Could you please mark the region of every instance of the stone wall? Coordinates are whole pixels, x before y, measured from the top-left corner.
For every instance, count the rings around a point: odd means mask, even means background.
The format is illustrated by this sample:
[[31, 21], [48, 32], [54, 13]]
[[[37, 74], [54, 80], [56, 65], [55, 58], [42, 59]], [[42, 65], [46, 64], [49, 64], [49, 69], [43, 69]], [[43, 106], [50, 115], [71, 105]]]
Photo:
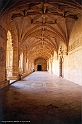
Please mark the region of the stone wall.
[[76, 51], [76, 49], [69, 53], [68, 57], [65, 57], [64, 62], [64, 78], [78, 84], [82, 85], [82, 47], [79, 47], [79, 49], [78, 47]]
[[73, 29], [72, 30], [69, 42], [69, 51], [68, 56], [65, 56], [64, 59], [64, 78], [78, 84], [82, 85], [82, 16], [80, 17], [79, 18], [74, 25]]
[[[80, 16], [82, 15], [78, 16], [78, 20], [75, 23], [71, 32], [70, 38], [69, 40], [68, 55], [63, 54], [65, 55], [63, 55], [62, 70], [62, 76], [63, 78], [71, 81], [80, 85], [82, 85], [82, 16]], [[58, 76], [59, 77], [60, 75], [59, 62], [59, 58], [58, 56], [58, 60], [56, 54], [54, 54], [52, 62], [50, 60], [52, 59], [49, 59], [49, 69], [48, 71]]]

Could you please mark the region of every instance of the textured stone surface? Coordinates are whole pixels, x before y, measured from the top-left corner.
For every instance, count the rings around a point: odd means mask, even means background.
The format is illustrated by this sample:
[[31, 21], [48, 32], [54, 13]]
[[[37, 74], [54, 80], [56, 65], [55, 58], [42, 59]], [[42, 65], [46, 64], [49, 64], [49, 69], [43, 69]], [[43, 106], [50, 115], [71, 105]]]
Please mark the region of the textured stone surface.
[[[76, 22], [75, 22], [72, 31], [71, 29], [71, 34], [69, 40], [69, 46], [68, 55], [65, 55], [63, 52], [63, 56], [62, 71], [62, 77], [68, 80], [78, 84], [81, 85], [82, 85], [82, 26], [81, 21], [82, 23], [81, 19], [82, 21], [82, 16], [80, 16]], [[52, 65], [52, 70], [53, 74], [57, 75], [58, 77], [59, 75], [59, 59], [58, 57], [58, 61], [56, 56], [54, 53]], [[49, 68], [49, 72], [51, 72], [51, 64], [50, 62]], [[62, 50], [64, 49], [63, 47]]]
[[82, 85], [82, 15], [75, 23], [71, 32], [70, 38], [69, 41], [69, 48], [70, 46], [69, 52], [67, 57], [65, 57], [64, 62], [64, 75], [65, 79], [66, 79], [79, 84]]
[[[42, 69], [43, 71], [47, 70], [52, 73], [58, 76], [60, 75], [61, 76], [66, 79], [78, 84], [82, 85], [82, 6], [78, 2], [82, 0], [77, 0], [77, 2], [73, 0], [69, 2], [69, 0], [63, 1], [65, 0], [57, 0], [53, 1], [50, 0], [43, 2], [43, 0], [37, 1], [36, 5], [36, 0], [28, 1], [24, 2], [23, 0], [12, 0], [6, 0], [3, 4], [2, 0], [0, 2], [1, 7], [0, 30], [0, 89], [9, 84], [6, 80], [18, 80], [18, 75], [21, 74], [24, 76], [32, 72], [34, 68], [36, 71], [39, 64], [42, 65]], [[60, 56], [62, 57], [63, 64], [61, 67]], [[8, 32], [10, 32], [10, 36], [8, 36]], [[9, 46], [8, 50], [7, 48], [7, 43]], [[60, 52], [60, 48], [62, 48], [62, 52]], [[34, 64], [37, 59], [40, 61], [36, 61], [36, 64]], [[37, 86], [41, 86], [39, 83]], [[67, 51], [68, 55], [66, 56]], [[45, 60], [43, 63], [43, 59]], [[49, 83], [47, 86], [50, 85]], [[71, 5], [71, 10], [70, 8]], [[11, 50], [10, 48], [11, 45]], [[8, 51], [8, 56], [7, 54]], [[62, 67], [62, 72], [61, 70]]]
[[47, 72], [35, 72], [33, 73], [22, 80], [20, 81], [18, 81], [5, 88], [0, 91], [0, 119], [4, 121], [30, 121], [31, 124], [81, 124], [82, 122], [81, 117], [81, 113], [82, 87], [69, 81], [57, 77]]
[[43, 66], [42, 67], [42, 71], [46, 71], [47, 69], [47, 61], [46, 61], [43, 59], [37, 58], [39, 59], [36, 59], [34, 63], [35, 63], [34, 68], [37, 72], [38, 66], [39, 65]]

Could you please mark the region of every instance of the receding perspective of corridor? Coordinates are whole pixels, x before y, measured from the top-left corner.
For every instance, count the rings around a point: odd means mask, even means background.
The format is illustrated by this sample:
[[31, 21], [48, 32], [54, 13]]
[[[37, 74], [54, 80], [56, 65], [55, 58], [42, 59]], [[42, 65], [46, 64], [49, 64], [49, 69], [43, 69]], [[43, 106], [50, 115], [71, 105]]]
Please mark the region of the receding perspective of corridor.
[[82, 56], [82, 4], [81, 0], [0, 0], [0, 123], [22, 123], [45, 124], [81, 124], [82, 122], [81, 115], [82, 117]]

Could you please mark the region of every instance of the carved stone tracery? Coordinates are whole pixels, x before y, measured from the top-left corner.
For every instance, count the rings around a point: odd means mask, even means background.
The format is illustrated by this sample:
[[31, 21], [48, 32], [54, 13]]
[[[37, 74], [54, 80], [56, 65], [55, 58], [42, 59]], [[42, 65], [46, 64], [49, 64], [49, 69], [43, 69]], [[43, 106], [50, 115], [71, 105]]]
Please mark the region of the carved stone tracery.
[[5, 30], [0, 24], [0, 37], [4, 39], [2, 40], [6, 40], [7, 38], [6, 39], [7, 35]]

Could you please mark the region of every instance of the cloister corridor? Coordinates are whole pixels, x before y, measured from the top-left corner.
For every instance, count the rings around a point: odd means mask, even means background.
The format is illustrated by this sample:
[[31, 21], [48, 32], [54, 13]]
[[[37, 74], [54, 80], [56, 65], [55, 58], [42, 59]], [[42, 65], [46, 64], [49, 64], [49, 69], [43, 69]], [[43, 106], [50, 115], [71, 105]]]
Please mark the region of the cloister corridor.
[[0, 91], [0, 97], [1, 101], [0, 102], [2, 103], [0, 107], [0, 118], [2, 123], [9, 121], [13, 123], [13, 121], [17, 121], [21, 123], [40, 124], [81, 124], [82, 120], [81, 119], [82, 114], [81, 112], [82, 104], [81, 106], [82, 98], [82, 87], [79, 85], [69, 81], [62, 78], [60, 78], [46, 71], [36, 71], [21, 80], [18, 81], [4, 88]]
[[9, 123], [14, 123], [47, 124], [82, 124], [82, 0], [0, 0], [0, 124]]

